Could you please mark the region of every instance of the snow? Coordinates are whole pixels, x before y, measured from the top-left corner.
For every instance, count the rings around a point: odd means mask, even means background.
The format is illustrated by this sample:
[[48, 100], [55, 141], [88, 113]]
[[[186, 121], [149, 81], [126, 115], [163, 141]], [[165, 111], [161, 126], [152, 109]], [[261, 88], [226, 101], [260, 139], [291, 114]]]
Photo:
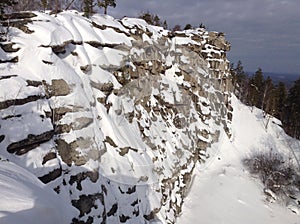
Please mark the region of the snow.
[[144, 42], [148, 42], [149, 44], [153, 44], [152, 40], [151, 39], [147, 34], [143, 33], [142, 36]]
[[125, 53], [119, 50], [113, 49], [106, 47], [103, 48], [102, 51], [95, 51], [95, 53], [93, 55], [92, 47], [90, 46], [91, 47], [86, 47], [92, 55], [96, 56], [95, 57], [95, 59], [91, 62], [94, 63], [99, 64], [99, 65], [104, 67], [113, 66], [121, 66], [121, 64], [120, 64], [122, 60], [126, 55]]
[[[282, 138], [290, 139], [280, 129], [276, 123], [276, 118], [269, 126], [267, 130], [265, 128], [262, 111], [255, 108], [251, 113], [251, 108], [242, 104], [233, 96], [232, 100], [232, 104], [234, 111], [232, 126], [233, 135], [230, 140], [225, 134], [221, 135], [221, 141], [212, 146], [217, 153], [208, 161], [204, 164], [198, 165], [195, 171], [192, 187], [188, 195], [184, 200], [182, 215], [178, 218], [177, 223], [186, 223], [225, 224], [238, 224], [242, 223], [247, 224], [294, 224], [299, 223], [299, 215], [292, 212], [283, 205], [277, 202], [273, 203], [266, 201], [266, 197], [263, 192], [263, 187], [261, 183], [247, 172], [242, 164], [242, 160], [254, 151], [259, 150], [267, 150], [271, 147], [285, 154], [289, 154], [289, 150], [283, 142], [282, 144]], [[292, 204], [290, 209], [296, 209]]]
[[10, 162], [0, 160], [0, 196], [1, 200], [0, 207], [0, 223], [3, 224], [22, 223], [27, 224], [38, 224], [42, 222], [46, 224], [59, 223], [63, 224], [66, 223], [70, 223], [70, 215], [74, 214], [74, 210], [69, 207], [60, 199], [56, 196], [54, 191], [41, 183], [35, 176], [24, 169]]
[[115, 32], [112, 28], [108, 28], [105, 30], [96, 30], [96, 32], [101, 39], [101, 43], [108, 44], [123, 44], [128, 46], [132, 46], [131, 42], [132, 38], [127, 37], [124, 33], [119, 33]]
[[54, 31], [56, 30], [57, 26], [55, 26], [51, 23], [50, 22], [48, 27], [46, 27], [42, 24], [37, 24], [29, 26], [29, 29], [31, 29], [35, 30], [35, 35], [37, 42], [38, 43], [45, 46], [49, 46], [50, 44], [59, 45], [63, 43], [62, 41], [65, 39], [66, 34], [69, 34], [69, 38], [71, 39], [72, 37], [69, 32], [66, 30], [65, 29], [64, 31], [62, 27], [60, 31], [58, 28], [58, 33], [62, 34], [63, 33], [65, 34], [60, 36], [60, 37], [55, 35]]
[[[13, 142], [19, 141], [26, 138], [26, 133], [24, 133], [24, 129], [32, 130], [31, 133], [37, 135], [43, 133], [47, 131], [52, 130], [52, 125], [49, 119], [44, 119], [40, 117], [38, 119], [37, 115], [41, 114], [46, 105], [39, 107], [39, 103], [44, 104], [40, 101], [36, 101], [38, 102], [28, 103], [26, 107], [27, 111], [31, 112], [24, 113], [24, 106], [21, 110], [19, 106], [12, 106], [7, 110], [14, 115], [16, 118], [7, 119], [1, 122], [1, 126], [0, 133], [5, 134], [12, 137], [8, 141]], [[37, 119], [43, 124], [37, 128], [34, 121], [37, 121]], [[4, 119], [5, 114], [1, 110], [0, 117]], [[17, 117], [17, 116], [22, 114], [22, 117]]]
[[151, 38], [155, 41], [160, 37], [168, 35], [168, 31], [163, 29], [162, 27], [155, 26], [147, 24], [146, 21], [142, 20], [143, 19], [131, 18], [126, 17], [122, 19], [122, 22], [125, 27], [131, 28], [131, 32], [134, 33], [135, 33], [135, 29], [134, 27], [136, 26], [144, 30], [144, 31], [148, 31], [147, 30], [153, 34]]
[[93, 15], [92, 19], [95, 23], [107, 26], [108, 27], [113, 27], [118, 29], [125, 33], [129, 33], [129, 30], [124, 27], [119, 21], [108, 15], [104, 15], [96, 14], [94, 15]]
[[176, 44], [181, 45], [186, 45], [190, 44], [195, 45], [201, 45], [200, 43], [195, 41], [188, 37], [175, 37], [174, 39]]
[[[161, 206], [160, 181], [172, 177], [174, 170], [184, 166], [191, 157], [195, 146], [189, 133], [200, 129], [212, 134], [223, 127], [216, 124], [212, 117], [202, 122], [184, 87], [192, 85], [176, 74], [182, 70], [178, 60], [186, 66], [193, 64], [192, 58], [183, 55], [184, 51], [179, 45], [204, 45], [205, 41], [198, 42], [191, 39], [192, 35], [199, 35], [198, 31], [186, 31], [186, 37], [176, 37], [165, 42], [165, 47], [174, 52], [163, 55], [159, 51], [159, 56], [170, 68], [163, 74], [150, 78], [139, 78], [137, 82], [133, 81], [123, 87], [115, 77], [116, 73], [128, 65], [136, 70], [134, 63], [145, 58], [145, 50], [132, 44], [134, 37], [129, 37], [129, 33], [135, 33], [138, 27], [151, 35], [142, 34], [142, 43], [157, 45], [160, 37], [168, 34], [167, 30], [151, 25], [140, 19], [124, 18], [121, 22], [109, 16], [95, 15], [90, 20], [82, 17], [76, 12], [62, 12], [56, 17], [37, 12], [37, 20], [27, 26], [34, 31], [31, 35], [20, 32], [12, 37], [16, 47], [22, 48], [15, 54], [19, 56], [19, 62], [7, 68], [5, 64], [0, 66], [6, 75], [19, 75], [0, 80], [0, 101], [22, 99], [31, 96], [41, 96], [39, 100], [21, 105], [14, 105], [0, 111], [1, 124], [0, 135], [6, 135], [1, 144], [5, 148], [8, 144], [25, 139], [30, 134], [38, 135], [54, 129], [51, 118], [45, 118], [44, 113], [60, 107], [73, 110], [61, 118], [57, 124], [70, 125], [74, 128], [68, 133], [63, 133], [58, 137], [69, 143], [82, 140], [93, 141], [93, 144], [75, 148], [77, 152], [88, 160], [83, 166], [68, 166], [57, 158], [42, 164], [43, 157], [48, 153], [56, 151], [54, 140], [44, 143], [22, 156], [15, 156], [2, 149], [1, 156], [5, 156], [12, 162], [0, 161], [0, 223], [10, 224], [15, 223], [41, 223], [36, 217], [43, 217], [43, 223], [70, 223], [69, 217], [79, 217], [73, 209], [61, 205], [65, 204], [71, 206], [70, 200], [76, 199], [82, 194], [97, 193], [105, 179], [112, 181], [107, 198], [115, 197], [113, 187], [117, 188], [115, 194], [120, 195], [119, 188], [123, 185], [138, 185], [139, 205], [145, 211]], [[299, 142], [285, 135], [276, 119], [272, 119], [266, 129], [266, 120], [263, 116], [262, 111], [244, 106], [233, 95], [232, 102], [234, 109], [232, 128], [232, 136], [229, 140], [224, 130], [221, 134], [220, 141], [212, 146], [204, 156], [211, 155], [204, 164], [197, 165], [191, 190], [184, 200], [183, 212], [177, 223], [225, 223], [273, 223], [297, 223], [299, 217], [283, 206], [268, 203], [263, 192], [263, 186], [244, 169], [241, 160], [255, 150], [268, 150], [272, 148], [289, 156], [293, 153], [299, 158], [300, 151], [291, 152], [290, 148], [299, 148]], [[99, 169], [101, 177], [98, 182], [92, 183], [88, 178], [82, 182], [83, 192], [75, 191], [76, 183], [60, 188], [61, 192], [58, 196], [51, 188], [59, 186], [53, 181], [47, 188], [34, 175], [41, 176], [58, 167], [62, 168], [66, 179], [71, 174], [75, 175], [86, 170], [93, 171]], [[46, 100], [44, 86], [35, 87], [27, 85], [26, 80], [44, 80], [50, 84], [53, 79], [64, 79], [73, 90], [66, 96], [56, 96]], [[211, 75], [200, 66], [195, 66], [200, 75], [205, 77], [202, 82], [208, 97], [198, 96], [202, 115], [221, 116], [211, 106], [210, 97], [218, 91], [213, 84], [207, 82]], [[164, 105], [156, 100], [157, 96], [161, 97], [164, 101], [177, 107], [178, 114], [168, 113], [164, 118], [152, 110], [156, 106], [162, 111]], [[167, 196], [179, 205], [182, 199], [179, 193], [184, 184], [179, 178], [175, 181], [173, 191]], [[118, 94], [107, 95], [91, 85], [91, 81], [98, 85], [111, 83]], [[123, 198], [107, 199], [108, 204], [118, 201], [121, 214], [131, 213], [123, 196]], [[75, 126], [80, 126], [79, 118], [89, 118], [93, 122], [77, 131]], [[93, 148], [107, 151], [98, 159], [88, 154]], [[55, 54], [51, 47], [65, 44], [66, 53]], [[139, 125], [144, 128], [144, 134], [156, 148], [152, 148], [142, 140]], [[204, 137], [200, 134], [195, 134], [199, 141], [210, 143], [213, 137]], [[182, 129], [176, 128], [173, 121], [175, 117], [183, 120]], [[133, 112], [140, 112], [140, 117], [135, 116], [130, 123], [126, 116]], [[178, 170], [184, 174], [192, 171], [194, 163], [190, 162], [185, 170]], [[105, 97], [105, 103], [113, 105], [108, 109], [96, 100]], [[152, 111], [148, 112], [140, 103], [149, 98], [147, 105]], [[124, 157], [119, 154], [124, 147], [131, 147]], [[164, 213], [172, 218], [176, 215], [172, 209]], [[107, 136], [118, 146], [113, 146], [105, 141]], [[211, 55], [221, 52], [211, 49], [206, 51]], [[297, 207], [290, 203], [289, 208], [296, 211]], [[5, 53], [0, 49], [1, 59]], [[92, 45], [91, 41], [95, 42], [101, 46]], [[85, 72], [81, 66], [88, 66]], [[97, 29], [94, 23], [102, 27]], [[155, 64], [149, 61], [149, 67]], [[167, 205], [161, 209], [169, 209]], [[158, 217], [165, 221], [166, 217]], [[163, 153], [158, 151], [164, 149]]]

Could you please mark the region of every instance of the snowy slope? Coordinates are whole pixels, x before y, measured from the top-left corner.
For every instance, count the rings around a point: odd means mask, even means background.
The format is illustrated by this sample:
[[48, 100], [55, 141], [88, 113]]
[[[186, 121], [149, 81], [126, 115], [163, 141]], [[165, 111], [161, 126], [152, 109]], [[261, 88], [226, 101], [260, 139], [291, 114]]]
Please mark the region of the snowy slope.
[[1, 160], [0, 165], [0, 224], [25, 223], [37, 224], [42, 222], [46, 224], [59, 223], [67, 223], [71, 221], [71, 217], [74, 212], [64, 204], [64, 201], [56, 197], [55, 192], [51, 189], [40, 182], [35, 176], [24, 169], [14, 164], [7, 161]]
[[221, 150], [215, 156], [209, 165], [205, 164], [195, 169], [193, 184], [184, 204], [182, 215], [178, 218], [178, 223], [198, 223], [200, 219], [202, 223], [211, 224], [220, 223], [241, 224], [239, 223], [251, 224], [255, 223], [260, 224], [298, 224], [300, 219], [299, 212], [296, 214], [289, 210], [286, 205], [279, 202], [267, 202], [266, 196], [263, 192], [263, 186], [259, 181], [248, 173], [241, 161], [253, 152], [260, 151], [267, 151], [271, 148], [288, 156], [292, 156], [287, 141], [296, 146], [295, 149], [299, 159], [300, 154], [300, 142], [287, 136], [281, 128], [277, 124], [280, 122], [274, 118], [272, 123], [265, 129], [265, 120], [262, 115], [262, 111], [257, 109], [252, 112], [250, 107], [244, 105], [233, 96], [232, 105], [234, 109], [232, 127], [233, 134], [232, 139], [228, 139], [227, 136], [223, 136], [222, 140], [214, 146]]

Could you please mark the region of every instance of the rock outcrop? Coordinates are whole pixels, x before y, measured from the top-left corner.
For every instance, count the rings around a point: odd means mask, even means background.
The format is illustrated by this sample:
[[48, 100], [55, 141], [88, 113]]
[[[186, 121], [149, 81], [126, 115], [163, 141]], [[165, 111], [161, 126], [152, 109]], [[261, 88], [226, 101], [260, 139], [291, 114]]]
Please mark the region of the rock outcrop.
[[[193, 170], [197, 162], [204, 162], [215, 153], [212, 147], [218, 140], [223, 129], [230, 136], [230, 124], [232, 108], [230, 104], [231, 78], [229, 74], [229, 64], [225, 53], [231, 48], [222, 33], [211, 32], [201, 29], [173, 32], [146, 24], [143, 20], [127, 18], [117, 20], [107, 16], [96, 15], [89, 20], [74, 12], [61, 12], [57, 17], [37, 12], [15, 18], [14, 26], [9, 28], [8, 39], [1, 43], [0, 110], [0, 154], [31, 172], [56, 191], [59, 197], [65, 198], [65, 202], [77, 209], [77, 214], [69, 223], [148, 223], [152, 222], [175, 223], [191, 183]], [[5, 24], [6, 17], [2, 17], [2, 24]], [[17, 57], [18, 61], [9, 61]]]

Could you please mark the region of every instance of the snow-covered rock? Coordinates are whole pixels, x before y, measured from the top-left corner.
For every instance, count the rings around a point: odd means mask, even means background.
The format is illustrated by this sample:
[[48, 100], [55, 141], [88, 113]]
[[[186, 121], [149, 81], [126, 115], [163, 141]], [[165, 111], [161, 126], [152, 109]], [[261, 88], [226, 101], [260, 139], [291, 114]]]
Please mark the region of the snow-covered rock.
[[[144, 20], [129, 18], [117, 20], [109, 16], [96, 15], [89, 19], [74, 11], [61, 12], [56, 16], [38, 12], [29, 13], [27, 18], [11, 20], [8, 34], [1, 39], [0, 62], [0, 157], [7, 158], [10, 162], [1, 162], [2, 166], [13, 163], [25, 170], [24, 177], [28, 175], [38, 186], [24, 191], [24, 195], [29, 194], [28, 203], [34, 204], [35, 190], [49, 192], [49, 188], [53, 189], [50, 199], [64, 201], [66, 215], [55, 223], [174, 223], [181, 212], [184, 198], [189, 192], [193, 171], [198, 162], [208, 164], [220, 151], [215, 145], [223, 138], [232, 138], [231, 80], [226, 52], [231, 48], [223, 34], [200, 29], [177, 32], [171, 32], [160, 27], [150, 26]], [[45, 208], [55, 220], [57, 210], [53, 210], [56, 202]], [[44, 200], [33, 212], [33, 218], [44, 206]], [[4, 220], [11, 217], [5, 212], [1, 214]], [[47, 186], [37, 184], [37, 178]], [[7, 171], [2, 179], [9, 178]], [[22, 205], [16, 207], [22, 211]], [[27, 204], [23, 209], [28, 210]], [[15, 198], [21, 196], [16, 193]]]

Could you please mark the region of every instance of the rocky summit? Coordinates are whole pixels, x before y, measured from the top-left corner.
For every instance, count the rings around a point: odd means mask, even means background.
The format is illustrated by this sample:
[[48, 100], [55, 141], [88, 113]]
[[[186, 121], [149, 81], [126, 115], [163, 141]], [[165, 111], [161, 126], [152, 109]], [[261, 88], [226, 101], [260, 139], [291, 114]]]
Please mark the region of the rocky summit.
[[119, 20], [103, 15], [95, 15], [88, 19], [75, 11], [67, 11], [54, 15], [38, 12], [13, 14], [8, 17], [2, 17], [0, 59], [0, 156], [3, 162], [13, 163], [35, 176], [49, 188], [53, 189], [53, 197], [58, 197], [71, 211], [67, 223], [174, 223], [181, 212], [185, 197], [189, 190], [196, 163], [204, 163], [215, 153], [213, 145], [224, 132], [231, 137], [232, 108], [231, 103], [231, 79], [226, 52], [230, 50], [230, 45], [225, 39], [223, 33], [209, 32], [201, 28], [190, 30], [171, 32], [160, 27], [148, 25], [144, 20], [125, 17]]

